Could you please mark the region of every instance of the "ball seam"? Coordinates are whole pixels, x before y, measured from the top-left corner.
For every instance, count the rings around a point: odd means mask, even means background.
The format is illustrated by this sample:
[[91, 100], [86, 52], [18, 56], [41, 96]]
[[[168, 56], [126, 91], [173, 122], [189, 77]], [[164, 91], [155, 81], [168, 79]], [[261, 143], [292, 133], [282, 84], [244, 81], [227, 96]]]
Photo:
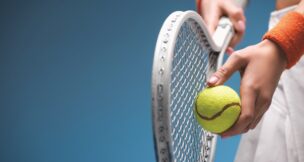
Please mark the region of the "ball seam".
[[212, 120], [216, 118], [221, 115], [224, 111], [232, 106], [237, 106], [241, 107], [240, 103], [236, 102], [235, 102], [228, 104], [224, 106], [221, 110], [210, 117], [205, 116], [199, 113], [197, 106], [198, 107], [196, 104], [195, 109], [195, 110], [197, 114], [201, 119], [208, 120]]

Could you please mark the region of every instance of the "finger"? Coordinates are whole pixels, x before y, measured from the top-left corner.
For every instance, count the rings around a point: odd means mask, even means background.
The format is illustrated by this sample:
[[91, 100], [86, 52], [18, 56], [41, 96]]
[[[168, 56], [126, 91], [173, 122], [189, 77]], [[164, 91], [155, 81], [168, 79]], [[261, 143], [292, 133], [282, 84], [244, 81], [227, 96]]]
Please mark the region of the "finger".
[[206, 23], [208, 29], [211, 34], [213, 34], [216, 29], [220, 17], [219, 12], [213, 12], [210, 14], [205, 14], [204, 17], [203, 17]]
[[249, 127], [251, 128], [249, 129], [255, 129], [256, 125], [257, 126], [261, 119], [262, 119], [263, 115], [260, 116], [251, 123]]
[[242, 107], [241, 108], [241, 112], [240, 116], [238, 120], [230, 129], [223, 133], [222, 134], [223, 137], [227, 137], [243, 133], [247, 132], [250, 124], [252, 123], [255, 118], [254, 114], [255, 114], [256, 93], [256, 91], [249, 86], [241, 86], [241, 103]]
[[269, 95], [264, 92], [265, 93], [261, 93], [258, 97], [257, 100], [256, 109], [255, 107], [256, 111], [256, 116], [254, 120], [255, 121], [251, 123], [249, 127], [251, 128], [249, 129], [254, 129], [264, 114], [268, 109], [271, 103], [271, 95]]
[[245, 23], [246, 23], [246, 19], [242, 8], [237, 6], [229, 1], [223, 1], [222, 5], [220, 6], [223, 10], [226, 15], [228, 16], [231, 21], [236, 32], [235, 31], [235, 35], [232, 39], [230, 43], [230, 46], [235, 47], [236, 44], [240, 42], [244, 34], [246, 26]]
[[240, 31], [242, 32], [235, 32], [235, 33], [231, 40], [229, 44], [229, 46], [234, 47], [242, 40], [243, 36], [245, 31]]
[[233, 19], [232, 22], [234, 26], [236, 31], [237, 31], [237, 34], [243, 34], [245, 32], [246, 26], [245, 21], [242, 17], [242, 15], [240, 19]]
[[229, 47], [226, 49], [226, 53], [229, 55], [231, 55], [234, 51], [235, 50], [231, 47]]
[[219, 4], [221, 4], [220, 6], [223, 10], [225, 14], [229, 17], [232, 22], [234, 26], [236, 31], [239, 32], [244, 31], [245, 29], [245, 25], [246, 19], [244, 15], [244, 12], [242, 8], [229, 1], [222, 1], [224, 2]]
[[228, 80], [233, 73], [238, 70], [242, 68], [247, 62], [242, 56], [241, 51], [236, 51], [229, 57], [225, 64], [216, 71], [210, 78], [207, 83], [209, 87], [210, 86], [214, 86], [223, 84], [226, 80]]

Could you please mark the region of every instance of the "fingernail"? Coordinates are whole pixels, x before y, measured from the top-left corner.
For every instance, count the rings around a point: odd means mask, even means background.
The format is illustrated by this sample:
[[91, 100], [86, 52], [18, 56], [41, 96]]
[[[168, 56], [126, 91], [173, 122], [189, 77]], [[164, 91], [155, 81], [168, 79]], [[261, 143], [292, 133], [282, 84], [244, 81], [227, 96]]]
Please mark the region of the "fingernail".
[[244, 31], [245, 29], [245, 23], [244, 22], [240, 20], [240, 21], [237, 22], [239, 30]]
[[219, 78], [215, 76], [212, 76], [208, 81], [209, 83], [214, 84], [219, 80]]

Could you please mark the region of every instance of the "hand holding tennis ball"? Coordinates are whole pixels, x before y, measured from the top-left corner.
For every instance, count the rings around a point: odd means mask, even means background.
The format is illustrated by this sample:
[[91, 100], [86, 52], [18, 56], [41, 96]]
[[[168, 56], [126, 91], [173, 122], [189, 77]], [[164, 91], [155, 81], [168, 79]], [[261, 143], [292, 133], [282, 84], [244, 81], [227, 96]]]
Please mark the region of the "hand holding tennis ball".
[[229, 129], [237, 120], [240, 114], [241, 110], [240, 99], [238, 95], [234, 90], [227, 86], [220, 85], [215, 87], [209, 87], [200, 92], [197, 97], [195, 102], [195, 106], [194, 110], [196, 118], [199, 123], [204, 129], [213, 133], [221, 133]]

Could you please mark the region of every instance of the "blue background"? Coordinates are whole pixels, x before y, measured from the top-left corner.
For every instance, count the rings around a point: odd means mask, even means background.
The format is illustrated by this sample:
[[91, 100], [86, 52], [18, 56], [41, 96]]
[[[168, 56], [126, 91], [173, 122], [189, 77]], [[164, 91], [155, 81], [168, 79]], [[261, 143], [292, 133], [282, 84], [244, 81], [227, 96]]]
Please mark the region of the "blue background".
[[[84, 1], [76, 0], [52, 0], [48, 1], [34, 0], [23, 1], [11, 0], [1, 0], [0, 6], [0, 162], [7, 162], [144, 162], [155, 162], [152, 136], [150, 86], [152, 61], [157, 35], [164, 19], [173, 11], [195, 9], [194, 1], [153, 0], [147, 1], [141, 0], [119, 1], [88, 0]], [[273, 9], [274, 5], [272, 1], [255, 0], [251, 2], [246, 12], [247, 18], [247, 31], [243, 42], [239, 47], [257, 43], [266, 29], [269, 13]], [[239, 136], [223, 140], [219, 139], [215, 162], [233, 161], [239, 140]], [[239, 91], [239, 77], [237, 73], [226, 83]]]

